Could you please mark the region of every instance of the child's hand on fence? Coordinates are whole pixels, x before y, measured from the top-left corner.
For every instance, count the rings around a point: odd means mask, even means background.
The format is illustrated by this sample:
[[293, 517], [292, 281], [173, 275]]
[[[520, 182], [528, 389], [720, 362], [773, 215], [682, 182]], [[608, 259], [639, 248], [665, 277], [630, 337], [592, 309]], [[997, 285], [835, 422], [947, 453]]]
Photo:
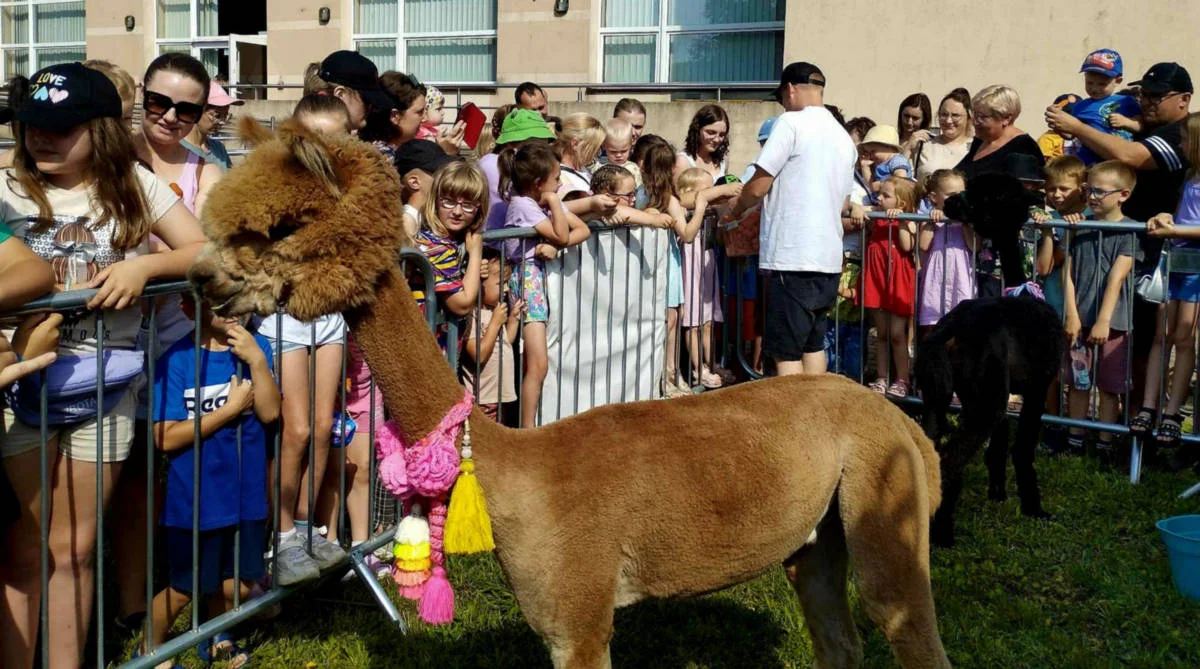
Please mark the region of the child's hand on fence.
[[1084, 217], [1082, 213], [1075, 213], [1071, 214], [1067, 214], [1062, 218], [1069, 224], [1074, 225], [1083, 221]]
[[867, 218], [867, 214], [866, 210], [860, 203], [850, 203], [848, 218], [849, 218], [855, 229], [861, 229], [866, 224]]
[[1172, 214], [1166, 213], [1161, 213], [1150, 218], [1146, 225], [1147, 233], [1149, 237], [1164, 238], [1173, 236], [1174, 230], [1174, 222]]
[[12, 350], [23, 359], [34, 359], [50, 352], [57, 352], [59, 345], [60, 333], [59, 329], [63, 321], [62, 313], [42, 313], [27, 317], [18, 327], [13, 335]]
[[1102, 344], [1108, 341], [1110, 334], [1110, 327], [1108, 322], [1098, 320], [1091, 329], [1088, 339], [1089, 343], [1094, 344]]
[[227, 401], [223, 408], [227, 409], [234, 417], [252, 409], [254, 404], [254, 399], [253, 386], [251, 380], [247, 378], [238, 379], [235, 374], [230, 380], [230, 388]]
[[479, 257], [482, 255], [483, 243], [483, 237], [481, 232], [477, 231], [468, 231], [465, 237], [465, 248], [468, 255], [472, 257]]
[[609, 217], [616, 213], [618, 202], [613, 196], [606, 194], [598, 194], [591, 197], [592, 207], [593, 212], [602, 217]]
[[1065, 318], [1064, 329], [1068, 342], [1073, 342], [1078, 338], [1081, 328], [1081, 323], [1077, 315], [1067, 314]]
[[502, 301], [492, 309], [492, 317], [488, 325], [488, 329], [498, 331], [509, 319], [509, 306]]
[[896, 218], [905, 212], [901, 209], [895, 208], [885, 210], [885, 216], [889, 218]]
[[548, 261], [556, 259], [558, 255], [559, 249], [551, 244], [539, 243], [535, 248], [535, 257], [544, 261]]
[[513, 304], [507, 315], [508, 326], [511, 331], [519, 326], [520, 322], [524, 315], [526, 310], [525, 300], [521, 299], [517, 299]]
[[228, 330], [227, 337], [234, 355], [248, 365], [253, 366], [266, 361], [265, 355], [252, 335], [242, 325], [233, 325]]
[[664, 229], [671, 229], [674, 225], [674, 218], [669, 214], [661, 213], [656, 215], [658, 220], [656, 227]]
[[1033, 221], [1039, 225], [1051, 220], [1051, 216], [1046, 212], [1041, 210], [1031, 212], [1030, 216]]
[[934, 209], [929, 212], [930, 219], [932, 223], [940, 223], [945, 220], [945, 216], [944, 212], [940, 209]]
[[88, 288], [99, 288], [98, 292], [87, 304], [88, 309], [123, 309], [131, 305], [142, 295], [149, 276], [137, 258], [114, 263], [98, 273], [88, 284]]
[[52, 351], [33, 358], [29, 358], [19, 361], [16, 353], [12, 351], [9, 342], [4, 336], [0, 334], [0, 388], [6, 387], [27, 375], [43, 369], [53, 363], [56, 358], [56, 352]]

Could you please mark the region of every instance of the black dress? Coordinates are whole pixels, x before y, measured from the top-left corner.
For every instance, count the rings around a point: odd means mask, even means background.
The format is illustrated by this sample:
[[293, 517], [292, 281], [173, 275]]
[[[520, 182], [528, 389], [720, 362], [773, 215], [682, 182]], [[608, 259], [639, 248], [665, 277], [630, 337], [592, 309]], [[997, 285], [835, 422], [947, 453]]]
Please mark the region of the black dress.
[[1036, 141], [1026, 133], [1012, 139], [997, 150], [978, 160], [974, 159], [984, 142], [979, 138], [973, 139], [967, 154], [955, 168], [960, 171], [969, 179], [980, 174], [992, 172], [1005, 172], [1006, 159], [1011, 154], [1026, 154], [1037, 157], [1039, 164], [1044, 164], [1044, 156]]

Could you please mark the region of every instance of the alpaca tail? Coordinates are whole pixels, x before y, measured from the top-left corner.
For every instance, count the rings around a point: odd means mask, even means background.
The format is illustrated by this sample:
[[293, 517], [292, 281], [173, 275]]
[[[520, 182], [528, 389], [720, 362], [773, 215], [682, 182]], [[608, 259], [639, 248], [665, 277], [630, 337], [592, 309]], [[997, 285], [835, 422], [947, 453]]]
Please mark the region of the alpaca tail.
[[962, 310], [957, 308], [942, 318], [929, 334], [924, 337], [917, 348], [914, 370], [916, 385], [921, 391], [924, 407], [922, 424], [930, 438], [936, 440], [944, 433], [947, 426], [946, 416], [954, 391], [954, 374], [949, 347], [957, 332], [960, 325]]

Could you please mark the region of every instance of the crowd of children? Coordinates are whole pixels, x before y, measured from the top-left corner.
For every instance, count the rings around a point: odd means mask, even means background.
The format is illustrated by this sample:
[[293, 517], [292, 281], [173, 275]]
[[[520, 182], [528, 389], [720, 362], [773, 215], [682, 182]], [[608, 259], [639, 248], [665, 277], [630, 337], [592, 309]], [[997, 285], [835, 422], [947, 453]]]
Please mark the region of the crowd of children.
[[[133, 565], [121, 588], [120, 625], [132, 632], [148, 614], [154, 623], [141, 652], [163, 642], [183, 605], [202, 599], [211, 618], [262, 590], [270, 557], [275, 584], [309, 581], [344, 560], [346, 550], [395, 525], [395, 501], [372, 482], [372, 434], [387, 418], [365, 361], [339, 314], [304, 323], [284, 314], [241, 320], [223, 319], [189, 297], [156, 301], [153, 330], [139, 298], [150, 280], [181, 279], [205, 238], [196, 220], [209, 190], [223, 175], [180, 145], [215, 96], [206, 69], [189, 55], [165, 54], [151, 64], [143, 80], [143, 120], [134, 134], [124, 123], [135, 93], [128, 75], [105, 63], [58, 65], [35, 74], [27, 97], [14, 95], [17, 143], [0, 182], [0, 307], [11, 308], [51, 289], [97, 288], [86, 310], [9, 326], [0, 338], [0, 384], [7, 385], [2, 452], [11, 494], [13, 549], [0, 556], [9, 624], [0, 629], [0, 665], [30, 665], [42, 606], [50, 609], [51, 665], [78, 666], [84, 651], [93, 587], [97, 500], [146, 511], [151, 498], [165, 538], [166, 581], [144, 612], [145, 541], [119, 541], [122, 564]], [[562, 250], [588, 241], [592, 224], [655, 228], [666, 234], [663, 397], [677, 397], [737, 380], [721, 363], [738, 343], [751, 348], [749, 367], [761, 374], [760, 305], [770, 297], [755, 275], [755, 212], [728, 226], [717, 212], [742, 191], [728, 169], [729, 118], [718, 105], [704, 106], [693, 120], [682, 151], [645, 129], [646, 107], [623, 99], [607, 123], [578, 112], [551, 124], [538, 111], [508, 107], [498, 111], [471, 160], [460, 154], [461, 123], [445, 130], [443, 94], [400, 72], [380, 73], [359, 53], [338, 52], [309, 67], [294, 119], [314, 134], [361, 134], [393, 163], [402, 186], [404, 231], [434, 269], [434, 295], [414, 284], [415, 299], [444, 316], [436, 335], [444, 352], [463, 354], [458, 370], [489, 418], [534, 428], [549, 367], [547, 275]], [[987, 250], [969, 226], [945, 219], [945, 202], [967, 188], [963, 172], [938, 168], [919, 184], [897, 128], [854, 119], [860, 149], [855, 196], [879, 212], [863, 233], [847, 232], [838, 305], [830, 319], [830, 368], [857, 377], [862, 326], [874, 328], [874, 391], [907, 398], [912, 344], [960, 302], [981, 295], [995, 268], [977, 264]], [[1030, 244], [1031, 265], [1071, 339], [1063, 376], [1071, 418], [1087, 418], [1094, 385], [1102, 422], [1116, 422], [1121, 397], [1130, 393], [1129, 342], [1137, 237], [1122, 209], [1138, 181], [1132, 168], [1082, 151], [1068, 136], [1041, 143], [1058, 153], [1043, 168], [1013, 163], [1013, 174], [1045, 195], [1046, 207], [1030, 214], [1046, 226]], [[1199, 262], [1193, 271], [1173, 271], [1145, 383], [1129, 432], [1177, 444], [1194, 360], [1200, 286]], [[106, 352], [103, 411], [81, 414], [67, 389], [49, 389], [53, 490], [39, 489], [40, 445], [34, 377], [16, 378], [36, 365], [97, 359], [100, 340]], [[1114, 134], [1141, 130], [1137, 104], [1116, 90], [1123, 77], [1120, 55], [1101, 49], [1084, 61], [1086, 98], [1063, 98], [1064, 105], [1091, 126]], [[1191, 175], [1174, 212], [1152, 217], [1145, 231], [1176, 249], [1200, 251], [1200, 178]], [[40, 602], [37, 508], [52, 497], [50, 599]], [[202, 644], [201, 656], [243, 662], [250, 656], [226, 634]], [[1200, 113], [1187, 118], [1183, 144], [1192, 165], [1200, 165]], [[146, 490], [145, 455], [135, 457], [138, 447], [161, 452], [160, 488]], [[750, 323], [723, 342], [719, 324], [736, 316]], [[383, 548], [365, 559], [382, 576], [391, 555]], [[279, 462], [268, 476], [268, 446], [277, 432]], [[1174, 368], [1164, 402], [1158, 396], [1173, 350]], [[155, 359], [153, 379], [142, 378], [146, 352]], [[1065, 443], [1079, 450], [1083, 431], [1072, 429]], [[484, 230], [508, 230], [495, 243], [484, 243]], [[1112, 434], [1100, 434], [1098, 449], [1111, 450]], [[770, 136], [770, 119], [758, 134], [760, 145]]]

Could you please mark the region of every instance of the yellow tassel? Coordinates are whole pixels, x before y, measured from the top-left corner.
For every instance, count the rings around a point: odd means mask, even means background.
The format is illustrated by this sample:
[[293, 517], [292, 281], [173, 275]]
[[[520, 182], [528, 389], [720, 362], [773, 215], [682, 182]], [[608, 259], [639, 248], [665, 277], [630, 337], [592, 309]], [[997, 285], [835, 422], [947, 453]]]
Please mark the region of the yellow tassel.
[[460, 464], [460, 474], [451, 494], [445, 529], [444, 542], [445, 552], [449, 554], [465, 554], [491, 551], [495, 549], [491, 523], [482, 489], [474, 472], [474, 463], [465, 448], [464, 456]]
[[394, 544], [393, 554], [396, 559], [406, 561], [426, 559], [430, 557], [431, 547], [428, 542], [414, 545], [402, 544]]

